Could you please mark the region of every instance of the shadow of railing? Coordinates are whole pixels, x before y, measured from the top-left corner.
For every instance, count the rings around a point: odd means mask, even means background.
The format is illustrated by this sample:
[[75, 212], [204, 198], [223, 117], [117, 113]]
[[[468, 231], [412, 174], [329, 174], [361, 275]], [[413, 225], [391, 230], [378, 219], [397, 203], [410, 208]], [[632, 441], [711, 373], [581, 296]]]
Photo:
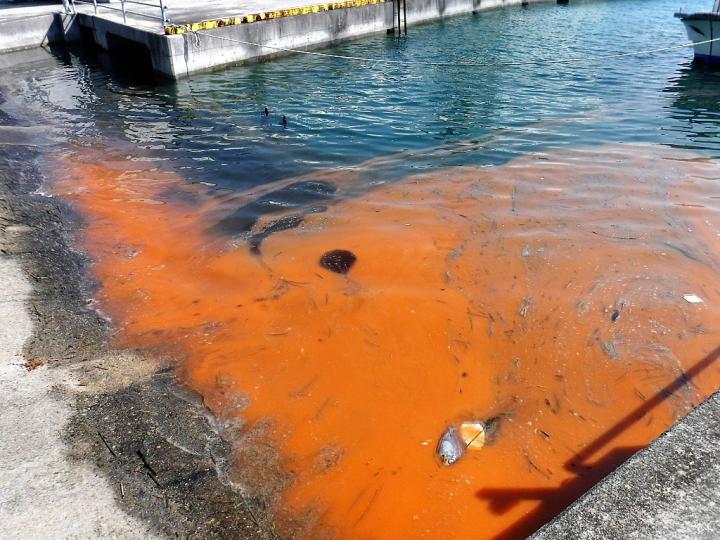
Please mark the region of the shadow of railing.
[[503, 514], [519, 503], [525, 501], [542, 501], [535, 509], [496, 536], [499, 539], [512, 539], [525, 538], [562, 511], [606, 476], [642, 448], [642, 446], [624, 447], [616, 448], [606, 454], [598, 461], [590, 465], [588, 459], [604, 448], [622, 433], [629, 429], [676, 392], [690, 384], [694, 378], [713, 364], [720, 356], [720, 345], [701, 360], [624, 417], [564, 464], [564, 468], [576, 476], [565, 481], [560, 486], [552, 488], [484, 488], [475, 493], [478, 498], [489, 501], [491, 511], [496, 514]]

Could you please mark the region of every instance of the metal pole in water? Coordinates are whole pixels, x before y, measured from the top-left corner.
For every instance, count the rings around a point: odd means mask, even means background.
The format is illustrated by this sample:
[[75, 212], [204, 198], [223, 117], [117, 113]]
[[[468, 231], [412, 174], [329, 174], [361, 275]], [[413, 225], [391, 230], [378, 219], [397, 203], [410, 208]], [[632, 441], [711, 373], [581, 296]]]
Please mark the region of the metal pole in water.
[[401, 22], [400, 5], [400, 1], [402, 0], [397, 0], [397, 21], [398, 35], [402, 34], [401, 33]]
[[404, 32], [406, 36], [407, 34], [407, 0], [403, 0], [403, 7], [404, 27]]
[[124, 23], [127, 23], [126, 16], [125, 0], [121, 0], [121, 6], [122, 10], [123, 18]]
[[94, 10], [95, 15], [97, 15], [97, 0], [93, 0]]

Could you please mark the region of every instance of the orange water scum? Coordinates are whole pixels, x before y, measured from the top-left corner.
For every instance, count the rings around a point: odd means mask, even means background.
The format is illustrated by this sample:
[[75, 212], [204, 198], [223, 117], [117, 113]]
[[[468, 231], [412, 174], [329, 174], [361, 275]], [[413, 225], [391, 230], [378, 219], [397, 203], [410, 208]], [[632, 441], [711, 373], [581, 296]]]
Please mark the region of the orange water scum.
[[[514, 538], [534, 531], [642, 446], [650, 442], [718, 387], [720, 368], [714, 362], [718, 344], [720, 223], [716, 193], [717, 163], [660, 146], [609, 145], [583, 149], [557, 149], [520, 157], [500, 166], [447, 168], [366, 189], [359, 187], [359, 173], [330, 171], [288, 180], [239, 195], [214, 192], [161, 169], [151, 160], [111, 158], [111, 153], [79, 147], [61, 157], [54, 192], [72, 201], [87, 223], [79, 242], [92, 258], [99, 306], [117, 326], [117, 346], [142, 348], [178, 358], [177, 372], [219, 418], [234, 445], [233, 480], [270, 505], [279, 535], [313, 538]], [[257, 208], [277, 190], [309, 181], [333, 192], [320, 206], [256, 216], [239, 231], [221, 227], [238, 208]], [[440, 441], [450, 430], [462, 441], [458, 458], [447, 465], [438, 454]]]

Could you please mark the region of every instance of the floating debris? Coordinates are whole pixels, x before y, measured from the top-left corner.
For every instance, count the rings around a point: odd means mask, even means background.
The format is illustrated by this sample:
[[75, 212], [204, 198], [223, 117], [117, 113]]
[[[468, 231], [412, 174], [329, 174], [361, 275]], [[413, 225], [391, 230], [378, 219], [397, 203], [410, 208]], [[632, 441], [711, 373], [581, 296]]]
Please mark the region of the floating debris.
[[525, 318], [533, 302], [533, 298], [530, 296], [526, 296], [522, 301], [521, 306], [518, 312], [521, 317]]
[[618, 359], [619, 355], [614, 343], [611, 341], [601, 341], [601, 346], [603, 350], [609, 357], [613, 359]]
[[698, 296], [694, 294], [684, 294], [683, 297], [687, 302], [695, 304], [696, 303], [703, 303], [703, 300]]
[[358, 258], [351, 251], [338, 249], [326, 252], [321, 257], [319, 261], [320, 266], [326, 269], [341, 274], [347, 274]]
[[467, 448], [479, 449], [485, 446], [487, 434], [485, 424], [482, 422], [465, 422], [460, 425], [460, 436]]
[[611, 320], [613, 323], [618, 321], [617, 320], [620, 318], [620, 314], [621, 315], [619, 310], [614, 310], [611, 315]]

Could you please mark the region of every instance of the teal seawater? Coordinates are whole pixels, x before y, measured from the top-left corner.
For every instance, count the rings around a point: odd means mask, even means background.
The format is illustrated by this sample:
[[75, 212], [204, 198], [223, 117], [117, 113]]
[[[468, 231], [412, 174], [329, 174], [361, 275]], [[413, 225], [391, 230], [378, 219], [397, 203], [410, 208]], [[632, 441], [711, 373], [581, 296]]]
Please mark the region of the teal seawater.
[[[611, 142], [652, 143], [688, 148], [708, 156], [720, 156], [720, 74], [692, 65], [691, 47], [639, 57], [593, 60], [590, 56], [652, 49], [688, 42], [681, 23], [672, 15], [680, 6], [687, 11], [708, 10], [711, 0], [690, 0], [679, 6], [677, 0], [620, 0], [612, 1], [574, 1], [566, 7], [549, 3], [463, 16], [411, 28], [408, 37], [376, 35], [322, 51], [365, 58], [456, 63], [509, 62], [576, 58], [568, 63], [497, 67], [401, 65], [362, 63], [310, 55], [296, 55], [261, 64], [236, 67], [160, 85], [140, 82], [107, 71], [105, 58], [59, 50], [50, 60], [19, 68], [0, 77], [13, 93], [50, 120], [63, 139], [89, 144], [120, 139], [161, 160], [191, 182], [204, 182], [233, 190], [243, 190], [256, 185], [320, 169], [352, 167], [372, 158], [403, 152], [412, 153], [385, 170], [386, 180], [419, 170], [456, 164], [499, 164], [518, 155], [548, 147], [590, 145]], [[265, 105], [272, 111], [267, 121], [260, 113]], [[280, 126], [281, 115], [287, 115], [288, 128]]]

